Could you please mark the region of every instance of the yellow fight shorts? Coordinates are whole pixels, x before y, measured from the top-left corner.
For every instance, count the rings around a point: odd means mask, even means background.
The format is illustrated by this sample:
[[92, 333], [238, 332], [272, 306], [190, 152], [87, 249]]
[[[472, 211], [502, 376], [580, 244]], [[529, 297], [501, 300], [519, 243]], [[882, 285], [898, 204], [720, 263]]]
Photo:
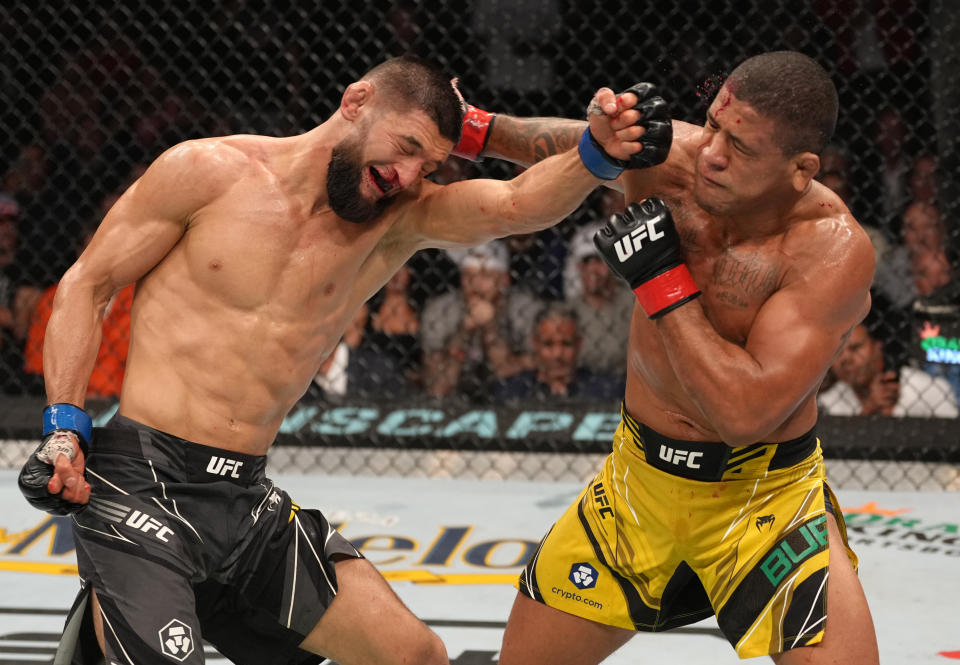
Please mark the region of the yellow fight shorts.
[[[827, 486], [819, 441], [814, 432], [781, 444], [759, 443], [734, 449], [721, 443], [673, 440], [657, 433], [624, 413], [614, 438], [613, 450], [601, 471], [546, 535], [516, 585], [523, 594], [552, 607], [596, 622], [641, 631], [661, 631], [692, 623], [715, 614], [720, 628], [742, 659], [766, 655], [822, 641], [825, 621], [828, 566], [827, 512], [834, 514], [846, 545], [844, 522], [834, 495]], [[847, 546], [848, 555], [856, 568], [857, 558]]]

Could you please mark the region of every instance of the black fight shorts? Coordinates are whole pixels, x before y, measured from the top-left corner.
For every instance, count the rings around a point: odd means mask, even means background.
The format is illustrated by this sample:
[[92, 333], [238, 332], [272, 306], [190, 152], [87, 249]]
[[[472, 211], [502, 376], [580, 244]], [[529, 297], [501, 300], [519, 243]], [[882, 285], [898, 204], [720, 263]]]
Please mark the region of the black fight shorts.
[[97, 593], [105, 636], [107, 665], [196, 664], [204, 663], [202, 639], [208, 641], [236, 664], [320, 663], [324, 659], [297, 648], [338, 593], [334, 562], [336, 556], [361, 557], [357, 550], [330, 526], [320, 511], [301, 509], [265, 475], [266, 457], [255, 457], [192, 443], [117, 415], [106, 427], [95, 430], [85, 476], [92, 487], [90, 503], [73, 517], [81, 590], [69, 614], [56, 662], [83, 664], [102, 662], [92, 628], [90, 588]]

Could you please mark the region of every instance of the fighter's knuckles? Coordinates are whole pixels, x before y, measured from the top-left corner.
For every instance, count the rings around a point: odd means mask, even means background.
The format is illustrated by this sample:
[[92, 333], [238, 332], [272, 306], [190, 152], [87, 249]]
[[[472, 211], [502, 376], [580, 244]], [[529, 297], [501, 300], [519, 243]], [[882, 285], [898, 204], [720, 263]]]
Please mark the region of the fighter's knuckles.
[[615, 130], [620, 129], [634, 125], [638, 123], [641, 117], [638, 111], [630, 109], [619, 114], [614, 118], [611, 119], [611, 125]]
[[646, 82], [641, 82], [629, 87], [620, 94], [625, 95], [629, 94], [634, 96], [634, 105], [654, 95], [657, 88], [652, 83]]
[[615, 134], [618, 139], [622, 141], [627, 141], [634, 142], [641, 138], [645, 134], [645, 130], [643, 127], [635, 126], [629, 126], [629, 127], [619, 130]]
[[618, 106], [618, 110], [622, 112], [633, 109], [637, 106], [639, 99], [636, 94], [628, 91], [620, 94], [617, 98]]
[[594, 98], [599, 102], [609, 102], [615, 100], [616, 94], [608, 87], [602, 87], [597, 89], [595, 93]]

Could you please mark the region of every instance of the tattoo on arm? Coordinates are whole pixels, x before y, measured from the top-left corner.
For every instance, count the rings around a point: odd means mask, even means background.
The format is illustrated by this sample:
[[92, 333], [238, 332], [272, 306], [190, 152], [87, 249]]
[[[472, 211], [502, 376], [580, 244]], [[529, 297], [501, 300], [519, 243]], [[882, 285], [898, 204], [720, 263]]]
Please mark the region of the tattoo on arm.
[[543, 118], [521, 119], [508, 116], [498, 116], [488, 143], [487, 152], [496, 154], [510, 161], [523, 164], [533, 164], [555, 154], [565, 152], [576, 145], [585, 126], [585, 122], [556, 118]]

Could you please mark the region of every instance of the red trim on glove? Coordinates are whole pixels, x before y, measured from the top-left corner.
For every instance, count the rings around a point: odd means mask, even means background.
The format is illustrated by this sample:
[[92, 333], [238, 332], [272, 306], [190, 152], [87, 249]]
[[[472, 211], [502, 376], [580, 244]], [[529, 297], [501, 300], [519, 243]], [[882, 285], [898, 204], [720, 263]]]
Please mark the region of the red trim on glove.
[[700, 294], [700, 290], [697, 287], [685, 263], [672, 268], [645, 282], [633, 290], [648, 317], [653, 318], [668, 308]]
[[478, 160], [486, 145], [495, 114], [486, 111], [468, 104], [463, 121], [461, 139], [451, 152], [455, 155], [474, 161]]

